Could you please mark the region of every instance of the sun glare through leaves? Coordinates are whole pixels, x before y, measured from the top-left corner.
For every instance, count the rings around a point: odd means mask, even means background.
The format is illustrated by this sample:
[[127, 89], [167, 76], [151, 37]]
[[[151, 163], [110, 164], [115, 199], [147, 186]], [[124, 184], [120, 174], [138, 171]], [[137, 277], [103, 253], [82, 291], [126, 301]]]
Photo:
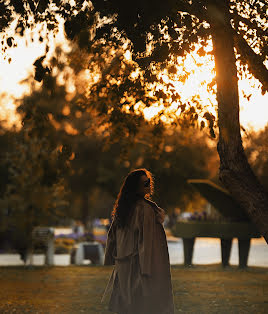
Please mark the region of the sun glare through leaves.
[[[204, 47], [196, 45], [194, 50], [183, 57], [174, 57], [169, 65], [163, 69], [155, 69], [158, 85], [149, 85], [149, 96], [154, 96], [156, 101], [147, 107], [143, 102], [137, 101], [133, 107], [136, 112], [142, 112], [146, 120], [152, 120], [157, 119], [164, 123], [172, 123], [181, 117], [184, 112], [190, 111], [193, 118], [193, 123], [202, 125], [201, 121], [204, 117], [205, 113], [208, 112], [216, 118], [217, 116], [216, 107], [217, 103], [216, 98], [216, 87], [215, 80], [214, 61], [211, 52], [213, 48], [211, 43]], [[25, 84], [19, 84], [19, 82], [26, 78], [33, 69], [32, 65], [34, 60], [45, 52], [46, 42], [40, 43], [36, 38], [40, 26], [28, 34], [29, 39], [26, 45], [21, 40], [17, 40], [17, 47], [12, 47], [8, 53], [11, 59], [1, 59], [0, 64], [3, 70], [0, 74], [0, 78], [1, 82], [0, 91], [5, 91], [6, 95], [2, 100], [0, 113], [2, 120], [6, 119], [10, 125], [20, 119], [16, 115], [16, 107], [12, 97], [22, 97], [23, 94], [29, 92], [29, 85]], [[260, 111], [264, 113], [268, 113], [268, 108], [264, 106], [267, 101], [268, 95], [261, 95], [260, 88], [260, 83], [252, 77], [242, 77], [239, 79], [240, 97], [241, 120], [242, 126], [250, 126], [256, 129], [264, 127], [268, 119], [268, 114], [260, 114]], [[97, 83], [101, 79], [103, 74], [96, 68], [93, 72], [86, 68], [83, 73], [84, 77], [84, 83], [90, 86]], [[118, 54], [113, 62], [132, 62], [132, 56], [130, 50], [126, 49]], [[50, 38], [50, 49], [56, 46], [57, 42], [68, 47], [68, 44], [63, 34], [63, 29], [60, 25], [60, 29], [55, 41]], [[135, 80], [139, 78], [140, 73], [137, 67], [130, 75], [131, 79]], [[74, 93], [75, 89], [80, 87], [69, 83], [67, 88], [70, 94]], [[59, 79], [64, 85], [64, 75], [59, 75]], [[107, 64], [106, 72], [111, 69], [112, 64]], [[126, 105], [125, 110], [130, 111], [130, 106]]]

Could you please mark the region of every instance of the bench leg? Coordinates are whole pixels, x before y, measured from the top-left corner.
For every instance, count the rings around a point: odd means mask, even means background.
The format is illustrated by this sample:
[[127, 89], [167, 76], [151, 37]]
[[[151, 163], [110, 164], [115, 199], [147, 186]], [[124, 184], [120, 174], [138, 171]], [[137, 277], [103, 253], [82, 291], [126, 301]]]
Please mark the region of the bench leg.
[[183, 242], [184, 256], [184, 264], [185, 266], [189, 266], [192, 265], [192, 261], [193, 251], [194, 246], [195, 238], [183, 238]]
[[250, 240], [252, 239], [248, 238], [250, 239], [238, 239], [239, 253], [239, 267], [242, 268], [248, 267], [247, 266], [248, 257], [249, 253], [250, 245]]
[[221, 238], [221, 248], [222, 266], [224, 267], [229, 266], [229, 262], [230, 254], [232, 243], [232, 238], [230, 239], [225, 239]]

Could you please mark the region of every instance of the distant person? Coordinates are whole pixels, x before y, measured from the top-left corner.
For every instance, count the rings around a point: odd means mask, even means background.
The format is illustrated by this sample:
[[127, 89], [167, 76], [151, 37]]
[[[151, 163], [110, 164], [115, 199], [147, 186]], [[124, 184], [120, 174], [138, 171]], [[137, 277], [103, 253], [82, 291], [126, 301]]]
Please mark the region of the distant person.
[[174, 314], [174, 309], [169, 257], [165, 232], [162, 225], [165, 215], [164, 211], [148, 198], [153, 193], [153, 180], [152, 175], [147, 169], [138, 169], [129, 173], [123, 183], [114, 206], [112, 214], [112, 223], [108, 233], [105, 255], [104, 265], [115, 265], [103, 296], [102, 302], [106, 295], [111, 292], [109, 303], [109, 310], [121, 314]]
[[179, 216], [177, 212], [177, 210], [173, 210], [170, 216], [169, 223], [169, 228], [173, 228], [173, 226], [177, 223], [178, 219], [178, 215]]
[[168, 228], [169, 226], [170, 219], [168, 215], [165, 215], [164, 221], [163, 224], [164, 228]]
[[84, 229], [83, 225], [81, 221], [76, 221], [74, 226], [73, 228], [73, 232], [79, 234], [80, 234], [84, 233]]

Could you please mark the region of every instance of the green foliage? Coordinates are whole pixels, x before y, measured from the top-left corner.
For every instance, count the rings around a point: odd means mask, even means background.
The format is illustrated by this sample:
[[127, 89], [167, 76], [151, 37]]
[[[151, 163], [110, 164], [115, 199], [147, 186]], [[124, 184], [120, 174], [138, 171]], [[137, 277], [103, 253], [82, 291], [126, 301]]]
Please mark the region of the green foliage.
[[[84, 1], [75, 1], [71, 4], [63, 1], [54, 0], [49, 2], [45, 1], [13, 1], [2, 3], [0, 9], [2, 18], [0, 26], [0, 31], [4, 31], [14, 19], [14, 12], [18, 16], [16, 32], [22, 36], [25, 29], [42, 22], [47, 24], [47, 34], [51, 31], [56, 32], [58, 28], [58, 22], [57, 17], [62, 17], [65, 22], [65, 30], [68, 38], [77, 42], [81, 48], [85, 48], [90, 52], [94, 43], [100, 39], [104, 42], [111, 40], [115, 43], [119, 43], [122, 39], [129, 39], [132, 44], [134, 60], [143, 68], [150, 70], [150, 64], [156, 62], [165, 64], [176, 55], [182, 56], [193, 50], [196, 43], [203, 45], [198, 51], [202, 55], [212, 35], [210, 25], [215, 19], [219, 18], [222, 5], [221, 1], [187, 1], [181, 0], [177, 1], [171, 0], [163, 2], [158, 0], [153, 2], [148, 1], [128, 2], [118, 0], [106, 1], [102, 0]], [[234, 45], [237, 51], [237, 57], [243, 66], [248, 65], [249, 70], [262, 84], [263, 93], [267, 90], [267, 69], [263, 63], [267, 58], [267, 36], [265, 30], [267, 22], [266, 2], [262, 0], [257, 0], [250, 2], [243, 0], [229, 0], [230, 12], [229, 21], [232, 25]], [[2, 44], [2, 49], [6, 50], [8, 46], [16, 44], [9, 37], [6, 42]], [[148, 50], [150, 44], [153, 48], [149, 54]]]
[[[141, 1], [129, 3], [120, 0], [106, 1], [91, 1], [96, 11], [100, 12], [101, 16], [117, 16], [111, 27], [116, 27], [119, 31], [123, 31], [133, 44], [133, 49], [135, 56], [135, 60], [142, 66], [144, 65], [143, 58], [150, 59], [146, 67], [152, 62], [165, 62], [171, 60], [172, 55], [184, 55], [193, 50], [194, 44], [198, 43], [205, 47], [211, 38], [212, 32], [210, 26], [213, 21], [221, 18], [220, 16], [222, 1], [155, 1], [152, 3], [149, 1]], [[267, 58], [268, 54], [266, 42], [267, 42], [267, 35], [265, 31], [267, 22], [266, 2], [262, 0], [258, 0], [251, 2], [240, 0], [232, 0], [225, 3], [230, 3], [230, 12], [229, 21], [225, 21], [232, 24], [233, 33], [229, 35], [234, 37], [234, 45], [238, 53], [237, 58], [243, 65], [248, 64], [249, 70], [262, 84], [263, 92], [267, 91], [267, 69], [263, 63]], [[154, 49], [148, 55], [148, 44], [153, 44]], [[200, 49], [199, 54], [204, 54], [204, 50]], [[109, 29], [105, 28], [109, 35]], [[99, 37], [103, 37], [101, 31]]]
[[2, 226], [7, 230], [12, 230], [18, 237], [25, 236], [25, 244], [30, 246], [32, 240], [31, 235], [32, 231], [35, 226], [51, 224], [52, 219], [64, 217], [64, 211], [67, 205], [66, 196], [67, 192], [63, 178], [60, 171], [63, 167], [64, 161], [64, 156], [58, 150], [48, 136], [49, 129], [47, 116], [42, 109], [37, 105], [33, 105], [25, 104], [25, 106], [21, 106], [20, 110], [24, 111], [23, 118], [23, 126], [20, 132], [14, 136], [15, 139], [12, 144], [12, 149], [7, 154], [5, 162], [8, 168], [8, 181], [1, 199], [1, 216], [4, 222]]
[[142, 131], [136, 136], [136, 141], [125, 150], [126, 146], [120, 142], [111, 144], [103, 152], [103, 139], [96, 135], [90, 135], [82, 141], [81, 136], [79, 142], [74, 143], [73, 148], [77, 157], [71, 161], [72, 175], [70, 179], [72, 193], [88, 194], [87, 205], [90, 209], [88, 215], [106, 217], [109, 215], [123, 179], [131, 169], [142, 167], [147, 167], [154, 174], [156, 182], [156, 189], [153, 197], [162, 207], [171, 212], [176, 207], [186, 208], [189, 201], [195, 199], [197, 195], [195, 193], [187, 183], [187, 179], [192, 178], [212, 177], [217, 170], [217, 164], [212, 164], [211, 161], [215, 157], [216, 151], [207, 146], [207, 137], [193, 130], [177, 128], [166, 130], [162, 130], [161, 136], [157, 135], [158, 130], [152, 131], [150, 125], [142, 124]]
[[55, 254], [69, 254], [73, 248], [76, 242], [75, 240], [66, 238], [56, 238], [54, 242], [55, 250]]
[[[187, 184], [186, 179], [211, 176], [207, 161], [215, 154], [206, 146], [207, 138], [196, 131], [187, 130], [188, 122], [187, 117], [181, 125], [171, 125], [167, 128], [161, 121], [156, 119], [151, 123], [145, 121], [141, 114], [133, 109], [138, 100], [148, 106], [161, 97], [166, 98], [165, 92], [157, 91], [152, 97], [145, 94], [154, 90], [154, 86], [146, 86], [142, 73], [135, 78], [130, 75], [138, 69], [136, 63], [124, 57], [125, 50], [121, 49], [116, 56], [113, 52], [117, 46], [103, 46], [98, 42], [92, 46], [92, 53], [80, 51], [76, 45], [67, 57], [58, 47], [50, 62], [54, 71], [45, 76], [40, 89], [33, 88], [31, 94], [18, 101], [18, 109], [22, 116], [23, 126], [20, 144], [31, 146], [30, 151], [36, 149], [36, 154], [31, 163], [33, 173], [37, 172], [36, 182], [40, 182], [40, 190], [45, 184], [48, 195], [52, 184], [57, 181], [59, 171], [69, 188], [67, 199], [70, 206], [64, 210], [64, 215], [85, 221], [90, 217], [105, 217], [109, 215], [123, 179], [131, 169], [146, 166], [156, 175], [156, 192], [154, 198], [166, 209], [171, 211], [177, 206], [185, 208], [188, 201], [194, 197], [193, 191]], [[95, 83], [89, 78], [83, 76], [86, 69], [91, 74], [100, 74], [101, 78]], [[194, 107], [183, 109], [194, 117], [195, 112]], [[67, 91], [69, 83], [75, 86], [75, 92], [71, 93]], [[59, 75], [64, 75], [64, 84], [58, 82]], [[40, 155], [39, 163], [33, 162]], [[31, 77], [25, 82], [30, 83]], [[53, 223], [59, 219], [55, 217]]]
[[[174, 149], [177, 154], [165, 151], [165, 142], [169, 143], [165, 131], [165, 122], [177, 127], [176, 136], [188, 126], [198, 126], [201, 117], [200, 128], [209, 127], [211, 137], [215, 137], [215, 126], [221, 122], [220, 133], [228, 125], [228, 131], [238, 130], [234, 135], [237, 139], [229, 145], [241, 145], [239, 132], [237, 85], [237, 68], [240, 75], [249, 73], [253, 75], [261, 82], [263, 94], [268, 90], [268, 73], [265, 63], [267, 59], [267, 6], [264, 0], [247, 1], [243, 0], [215, 1], [199, 0], [140, 1], [130, 2], [118, 0], [77, 1], [69, 2], [56, 0], [48, 1], [12, 1], [1, 4], [0, 9], [4, 18], [0, 25], [0, 32], [5, 30], [17, 14], [17, 22], [16, 33], [23, 36], [25, 30], [40, 22], [45, 24], [47, 33], [57, 31], [58, 23], [57, 17], [63, 17], [66, 35], [76, 49], [69, 59], [75, 75], [88, 73], [89, 79], [76, 79], [75, 86], [79, 92], [68, 102], [66, 98], [66, 90], [57, 86], [55, 79], [42, 64], [43, 58], [36, 60], [36, 79], [43, 82], [45, 99], [40, 100], [40, 105], [35, 112], [35, 119], [31, 117], [32, 103], [23, 108], [25, 125], [20, 145], [17, 144], [16, 151], [11, 158], [13, 187], [8, 189], [7, 193], [14, 194], [14, 206], [22, 200], [31, 213], [34, 204], [20, 195], [18, 187], [25, 180], [30, 178], [32, 166], [37, 175], [34, 188], [43, 188], [44, 200], [49, 193], [49, 189], [57, 182], [57, 172], [64, 163], [64, 159], [73, 160], [71, 168], [65, 173], [83, 209], [81, 214], [85, 219], [89, 214], [89, 198], [86, 193], [101, 197], [103, 188], [112, 194], [115, 189], [113, 173], [114, 169], [120, 169], [117, 175], [138, 165], [136, 154], [141, 150], [144, 164], [165, 182], [179, 183], [182, 187], [187, 175], [203, 176], [209, 172], [204, 171], [203, 152], [196, 154], [195, 149], [203, 150], [197, 144], [192, 152], [181, 140]], [[180, 60], [185, 60], [186, 56], [197, 48], [199, 56], [210, 54], [217, 59], [216, 79], [208, 83], [207, 90], [212, 93], [217, 93], [219, 106], [219, 121], [203, 106], [199, 95], [193, 95], [189, 102], [183, 101], [170, 80], [166, 81], [157, 74], [167, 68], [168, 78], [175, 77], [175, 70]], [[149, 125], [144, 119], [142, 112], [143, 108], [156, 106], [161, 109]], [[99, 156], [103, 157], [103, 149], [110, 154], [108, 160], [97, 159], [87, 165], [85, 155], [90, 160], [95, 152], [91, 146], [94, 141], [100, 144], [97, 150]], [[2, 46], [3, 52], [16, 45], [13, 34], [3, 35]], [[227, 160], [221, 166], [221, 170], [225, 168], [230, 172], [228, 151], [219, 146], [222, 161]], [[168, 195], [165, 205], [170, 208], [179, 202], [175, 196], [172, 202], [167, 185], [161, 187]], [[177, 78], [184, 83], [191, 73], [183, 71]], [[90, 141], [88, 152], [75, 145], [76, 140], [82, 145]], [[55, 163], [55, 149], [61, 151], [60, 164]], [[206, 51], [213, 37], [215, 48], [209, 52]], [[30, 197], [34, 199], [32, 187], [25, 188]], [[49, 156], [45, 162], [36, 163], [34, 158], [44, 159]], [[229, 134], [221, 134], [220, 139], [227, 140]], [[242, 147], [231, 147], [235, 151], [243, 151]], [[174, 102], [178, 107], [168, 112]], [[81, 160], [76, 163], [75, 157], [80, 154]], [[161, 167], [172, 163], [172, 172], [168, 167]], [[73, 184], [83, 177], [82, 184]], [[236, 52], [237, 65], [233, 54], [234, 48]], [[226, 63], [232, 71], [225, 71]], [[192, 168], [190, 158], [197, 166]], [[51, 60], [51, 65], [56, 64], [58, 60]], [[64, 98], [59, 100], [60, 89]], [[188, 152], [184, 154], [180, 151], [181, 147]], [[228, 98], [233, 91], [234, 100]], [[217, 37], [220, 49], [215, 45]], [[35, 98], [43, 94], [35, 92]], [[27, 164], [27, 160], [31, 160], [31, 168]], [[226, 38], [220, 38], [219, 34], [224, 34]], [[50, 208], [50, 202], [43, 207]], [[91, 178], [96, 179], [95, 187]], [[145, 148], [137, 143], [145, 143]], [[184, 166], [180, 167], [180, 157]], [[43, 169], [55, 169], [51, 172]], [[180, 188], [180, 193], [186, 192]], [[230, 48], [225, 50], [224, 45]], [[132, 52], [128, 58], [127, 53]], [[175, 114], [180, 110], [180, 115]]]
[[[162, 161], [174, 153], [166, 154], [163, 149], [166, 138], [161, 117], [165, 113], [161, 110], [150, 128], [138, 110], [134, 110], [135, 104], [142, 102], [146, 108], [161, 100], [167, 107], [170, 100], [178, 102], [178, 106], [181, 110], [181, 116], [175, 123], [182, 126], [197, 125], [198, 113], [198, 99], [194, 105], [180, 102], [180, 96], [174, 92], [174, 86], [165, 84], [156, 74], [164, 66], [168, 66], [170, 76], [175, 73], [173, 56], [183, 56], [194, 49], [196, 43], [202, 44], [197, 53], [202, 56], [211, 37], [211, 30], [208, 24], [212, 22], [208, 7], [204, 2], [172, 1], [164, 2], [156, 1], [153, 5], [147, 1], [127, 3], [120, 1], [93, 1], [94, 9], [90, 6], [84, 5], [84, 1], [75, 1], [74, 5], [57, 1], [50, 1], [58, 10], [52, 11], [46, 2], [40, 0], [38, 4], [31, 0], [28, 4], [13, 1], [10, 8], [19, 14], [17, 31], [23, 35], [23, 30], [32, 23], [25, 18], [33, 13], [34, 23], [45, 21], [55, 32], [57, 27], [56, 14], [61, 15], [65, 20], [65, 29], [67, 37], [77, 43], [80, 48], [88, 48], [81, 52], [75, 45], [68, 62], [77, 75], [87, 69], [91, 75], [96, 74], [101, 77], [94, 84], [89, 80], [77, 81], [76, 86], [82, 83], [88, 85], [69, 102], [65, 100], [66, 91], [55, 84], [55, 79], [50, 74], [45, 78], [42, 92], [34, 93], [30, 96], [41, 100], [40, 120], [43, 115], [50, 116], [46, 135], [67, 154], [69, 159], [73, 152], [75, 157], [72, 163], [72, 175], [68, 174], [72, 188], [81, 194], [89, 193], [93, 187], [90, 177], [98, 178], [97, 170], [92, 168], [100, 161], [97, 157], [91, 163], [87, 163], [87, 156], [102, 156], [102, 148], [110, 154], [112, 149], [118, 149], [120, 157], [114, 157], [115, 160], [122, 160], [128, 151], [134, 150], [135, 143], [142, 141], [150, 143], [148, 152]], [[232, 24], [236, 38], [235, 44], [237, 49], [241, 43], [241, 34], [246, 35], [249, 44], [256, 37], [262, 60], [266, 58], [265, 49], [263, 44], [265, 35], [262, 31], [263, 23], [256, 18], [259, 16], [264, 18], [262, 1], [257, 1], [258, 7], [246, 6], [245, 1], [231, 1], [231, 17], [235, 22]], [[206, 112], [200, 127], [209, 126], [211, 136], [215, 137], [214, 128], [216, 124], [215, 117]], [[43, 79], [46, 68], [42, 66], [43, 57], [36, 61], [36, 77], [39, 81]], [[99, 179], [102, 185], [110, 180], [109, 171], [108, 167], [100, 165], [101, 173], [107, 173]], [[64, 66], [59, 64], [57, 57], [50, 62], [53, 67], [63, 70]], [[159, 82], [169, 89], [159, 91], [154, 87]], [[128, 48], [132, 50], [132, 59], [127, 59], [124, 54]], [[69, 124], [77, 135], [66, 132], [66, 124]], [[100, 23], [100, 18], [106, 16], [112, 18], [106, 23]], [[144, 128], [153, 132], [144, 139]], [[68, 115], [62, 114], [66, 104], [70, 111]], [[250, 37], [250, 31], [253, 27], [258, 32]], [[98, 138], [97, 142], [90, 138], [90, 134]], [[150, 53], [146, 50], [151, 44], [153, 48]], [[92, 147], [87, 151], [82, 150], [88, 145]], [[215, 1], [215, 15], [219, 4]], [[132, 74], [138, 71], [138, 75], [133, 79]], [[7, 43], [14, 44], [10, 36]], [[242, 19], [247, 30], [241, 26]], [[251, 22], [246, 23], [246, 14]], [[130, 160], [128, 164], [133, 165], [135, 161]], [[241, 53], [241, 60], [246, 56]], [[249, 62], [248, 53], [245, 60]], [[53, 178], [53, 173], [47, 176]], [[116, 163], [111, 167], [116, 167]]]
[[35, 78], [38, 82], [41, 82], [43, 79], [46, 73], [50, 71], [49, 70], [47, 66], [45, 69], [43, 65], [42, 64], [43, 59], [44, 61], [45, 56], [43, 56], [39, 58], [35, 61], [34, 65], [36, 69]]
[[[115, 134], [129, 131], [127, 125], [132, 124], [130, 131], [135, 133], [139, 123], [135, 114], [124, 115], [128, 122], [124, 126], [121, 114], [127, 105], [132, 112], [134, 103], [123, 97], [123, 90], [134, 97], [137, 104], [140, 100], [147, 106], [151, 106], [156, 100], [158, 104], [161, 97], [164, 101], [166, 106], [170, 106], [168, 99], [176, 100], [181, 108], [187, 107], [175, 94], [172, 86], [165, 90], [163, 98], [158, 95], [159, 91], [155, 92], [154, 97], [148, 97], [148, 83], [161, 83], [155, 74], [160, 69], [167, 67], [171, 69], [170, 74], [174, 73], [177, 55], [183, 57], [196, 48], [196, 43], [200, 47], [198, 51], [199, 55], [203, 56], [207, 53], [205, 49], [210, 42], [212, 34], [211, 23], [220, 16], [221, 6], [221, 1], [208, 2], [204, 1], [175, 1], [171, 0], [164, 3], [160, 1], [140, 1], [127, 4], [122, 0], [105, 1], [101, 0], [92, 1], [92, 5], [87, 1], [75, 1], [71, 4], [55, 0], [48, 3], [46, 1], [32, 2], [11, 1], [9, 6], [4, 3], [1, 8], [3, 15], [9, 23], [13, 18], [9, 12], [14, 12], [18, 13], [17, 32], [23, 36], [23, 30], [43, 21], [47, 26], [47, 35], [51, 29], [55, 33], [58, 28], [57, 15], [65, 20], [65, 30], [67, 38], [75, 42], [90, 55], [88, 68], [93, 74], [96, 70], [96, 58], [103, 77], [92, 89], [92, 94], [99, 98], [98, 110], [104, 116], [111, 112], [111, 125]], [[267, 20], [265, 9], [265, 2], [261, 0], [254, 1], [254, 5], [242, 0], [231, 0], [229, 21], [232, 25], [234, 46], [237, 52], [238, 68], [240, 75], [244, 75], [248, 71], [261, 81], [263, 93], [267, 90], [267, 70], [263, 62], [267, 59], [267, 51], [265, 27]], [[189, 125], [199, 125], [198, 116], [200, 121], [200, 127], [208, 126], [211, 136], [215, 137], [215, 124], [204, 118], [198, 108], [194, 116], [187, 110], [181, 112], [180, 119], [174, 119], [174, 123], [189, 120]], [[39, 62], [36, 68], [36, 80], [41, 81], [48, 69]], [[123, 49], [131, 49], [133, 62], [128, 64], [122, 57]], [[130, 80], [129, 75], [138, 68], [142, 70], [137, 80]], [[10, 35], [2, 46], [4, 51], [10, 46], [15, 44]], [[112, 103], [107, 102], [105, 91], [101, 101], [100, 92], [108, 88]], [[117, 99], [122, 101], [117, 102], [113, 101], [113, 94], [122, 94]], [[198, 106], [199, 100], [195, 98], [190, 105]], [[9, 25], [6, 21], [0, 30], [4, 30]], [[214, 86], [211, 92], [215, 92], [215, 82], [210, 83]], [[102, 65], [102, 61], [106, 63], [106, 68]], [[116, 127], [120, 119], [120, 127]], [[164, 114], [160, 111], [159, 118]]]
[[[174, 126], [166, 129], [163, 124], [151, 124], [142, 120], [135, 136], [130, 137], [124, 130], [116, 136], [105, 125], [108, 120], [104, 120], [104, 129], [98, 120], [98, 116], [91, 112], [84, 111], [76, 117], [77, 105], [75, 99], [81, 96], [77, 95], [68, 103], [65, 99], [68, 94], [63, 86], [59, 86], [53, 78], [46, 77], [42, 89], [33, 91], [31, 95], [24, 98], [23, 103], [19, 108], [23, 118], [24, 128], [30, 127], [26, 133], [39, 138], [45, 135], [45, 139], [32, 144], [33, 148], [37, 148], [37, 152], [42, 148], [41, 158], [33, 171], [42, 174], [43, 168], [40, 162], [44, 160], [45, 167], [44, 176], [40, 175], [36, 182], [43, 180], [50, 192], [50, 184], [57, 180], [57, 171], [61, 172], [69, 189], [67, 197], [70, 204], [69, 208], [64, 211], [67, 216], [85, 221], [90, 217], [108, 217], [123, 179], [131, 169], [146, 166], [154, 173], [156, 180], [156, 188], [154, 199], [166, 209], [172, 211], [174, 207], [181, 206], [184, 210], [188, 201], [194, 197], [193, 191], [187, 184], [186, 180], [190, 178], [199, 178], [211, 176], [208, 161], [216, 154], [207, 147], [207, 137], [193, 130]], [[64, 126], [67, 121], [78, 132], [74, 134], [66, 132]], [[67, 116], [61, 113], [67, 103], [70, 109]], [[69, 158], [68, 167], [64, 167], [64, 160]], [[37, 128], [31, 127], [33, 122], [33, 115]], [[28, 136], [28, 140], [31, 144], [34, 138]], [[109, 136], [104, 135], [107, 130], [111, 132]], [[120, 128], [120, 118], [117, 123]], [[49, 147], [55, 148], [49, 152]], [[55, 222], [56, 217], [50, 221]], [[123, 124], [129, 125], [124, 120]], [[31, 162], [32, 166], [37, 163]], [[53, 90], [53, 97], [50, 95]], [[65, 157], [61, 155], [65, 153]]]

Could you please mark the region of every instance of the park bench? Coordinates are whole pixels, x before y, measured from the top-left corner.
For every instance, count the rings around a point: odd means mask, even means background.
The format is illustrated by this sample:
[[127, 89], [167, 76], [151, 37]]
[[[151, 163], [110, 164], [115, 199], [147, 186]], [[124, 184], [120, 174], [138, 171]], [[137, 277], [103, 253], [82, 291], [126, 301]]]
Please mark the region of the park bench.
[[195, 238], [198, 237], [204, 237], [221, 238], [221, 252], [222, 266], [225, 267], [229, 265], [229, 261], [233, 238], [238, 238], [239, 260], [239, 267], [243, 268], [247, 266], [247, 264], [251, 238], [260, 238], [261, 236], [253, 223], [251, 223], [245, 211], [236, 203], [227, 190], [224, 189], [208, 180], [188, 180], [188, 183], [192, 184], [200, 193], [215, 209], [219, 211], [223, 218], [223, 221], [197, 221], [177, 222], [172, 229], [174, 236], [183, 238], [184, 261], [184, 265], [188, 266], [192, 265], [192, 260]]

